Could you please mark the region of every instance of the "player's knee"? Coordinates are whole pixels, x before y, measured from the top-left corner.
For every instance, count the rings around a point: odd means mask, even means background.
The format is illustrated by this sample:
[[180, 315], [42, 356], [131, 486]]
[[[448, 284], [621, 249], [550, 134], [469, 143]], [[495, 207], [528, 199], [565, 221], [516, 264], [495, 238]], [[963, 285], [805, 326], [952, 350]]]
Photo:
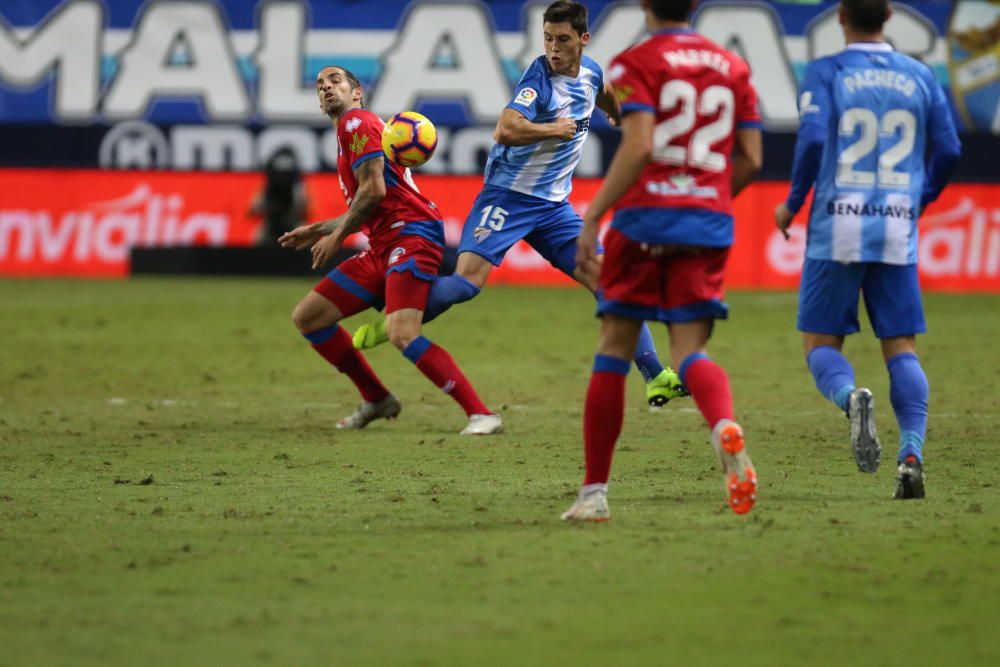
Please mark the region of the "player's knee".
[[333, 325], [337, 320], [328, 313], [318, 310], [313, 306], [305, 302], [300, 302], [293, 311], [292, 315], [292, 319], [295, 326], [301, 333], [307, 333], [324, 327]]
[[295, 327], [302, 333], [308, 332], [311, 321], [307, 308], [300, 302], [294, 309], [292, 313], [292, 320]]
[[400, 321], [390, 319], [387, 323], [387, 334], [389, 338], [389, 342], [400, 351], [404, 349], [415, 339], [420, 335], [421, 330], [419, 322], [412, 322], [408, 320]]

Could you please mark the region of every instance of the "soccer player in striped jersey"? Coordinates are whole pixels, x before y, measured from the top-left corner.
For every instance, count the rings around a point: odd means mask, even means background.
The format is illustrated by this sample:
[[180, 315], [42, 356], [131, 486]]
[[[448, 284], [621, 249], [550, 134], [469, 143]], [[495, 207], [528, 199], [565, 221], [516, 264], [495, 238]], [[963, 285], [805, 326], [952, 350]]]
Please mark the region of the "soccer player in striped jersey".
[[[537, 58], [524, 73], [509, 104], [503, 110], [495, 132], [496, 143], [491, 149], [485, 171], [484, 187], [474, 203], [464, 225], [455, 274], [437, 280], [431, 290], [423, 321], [430, 321], [455, 304], [472, 299], [480, 293], [492, 268], [499, 265], [510, 248], [523, 239], [559, 270], [577, 280], [594, 293], [599, 271], [576, 266], [575, 246], [583, 221], [568, 201], [574, 171], [580, 159], [595, 106], [606, 113], [613, 125], [619, 121], [619, 108], [598, 64], [582, 53], [589, 40], [586, 6], [561, 0], [551, 4], [544, 13], [543, 25], [546, 54]], [[650, 332], [644, 325], [634, 359], [645, 381], [649, 405], [660, 407], [672, 398], [687, 395], [674, 371], [661, 365]], [[385, 342], [384, 322], [361, 326], [354, 336], [355, 347], [365, 349]]]
[[354, 383], [363, 399], [356, 412], [336, 423], [339, 429], [361, 429], [375, 419], [396, 417], [402, 408], [399, 401], [381, 382], [338, 321], [371, 307], [386, 308], [389, 339], [425, 376], [460, 405], [470, 420], [462, 435], [484, 435], [502, 432], [502, 419], [487, 408], [448, 352], [421, 335], [421, 319], [431, 282], [437, 274], [443, 254], [444, 233], [441, 215], [434, 203], [419, 192], [408, 171], [384, 158], [381, 141], [384, 122], [363, 107], [363, 89], [356, 77], [343, 67], [332, 66], [321, 69], [315, 84], [320, 106], [338, 132], [338, 176], [349, 209], [341, 216], [287, 232], [278, 239], [282, 246], [300, 249], [311, 248], [314, 269], [326, 265], [350, 234], [360, 230], [369, 237], [369, 247], [338, 265], [295, 308], [292, 320], [317, 353]]
[[802, 331], [807, 362], [820, 392], [849, 416], [853, 454], [861, 472], [875, 472], [879, 465], [881, 449], [874, 421], [872, 392], [856, 385], [854, 369], [842, 353], [845, 336], [858, 331], [858, 300], [862, 292], [875, 335], [879, 338], [890, 381], [890, 399], [900, 430], [895, 498], [921, 498], [925, 496], [922, 452], [927, 425], [929, 385], [916, 353], [915, 335], [926, 331], [917, 272], [917, 218], [924, 207], [939, 196], [959, 155], [960, 144], [944, 94], [930, 69], [917, 60], [895, 52], [882, 38], [883, 25], [891, 13], [889, 0], [842, 0], [839, 12], [847, 44], [842, 52], [810, 63], [803, 78], [799, 103], [801, 117], [790, 194], [775, 210], [775, 222], [784, 234], [815, 183], [799, 297], [798, 329]]
[[622, 104], [622, 140], [600, 189], [586, 213], [578, 245], [578, 263], [584, 266], [596, 260], [599, 219], [613, 205], [617, 207], [605, 240], [605, 257], [600, 279], [601, 336], [584, 408], [584, 453], [586, 472], [577, 501], [561, 517], [568, 521], [603, 521], [608, 519], [607, 487], [614, 448], [623, 424], [624, 379], [645, 319], [668, 324], [673, 362], [711, 430], [710, 440], [720, 459], [730, 507], [739, 515], [750, 511], [756, 499], [757, 477], [747, 454], [742, 428], [735, 422], [729, 380], [725, 370], [705, 353], [715, 320], [726, 318], [728, 310], [722, 299], [726, 264], [733, 237], [732, 199], [762, 167], [760, 118], [749, 69], [744, 60], [691, 30], [687, 19], [693, 0], [643, 0], [650, 37], [615, 57], [608, 71]]

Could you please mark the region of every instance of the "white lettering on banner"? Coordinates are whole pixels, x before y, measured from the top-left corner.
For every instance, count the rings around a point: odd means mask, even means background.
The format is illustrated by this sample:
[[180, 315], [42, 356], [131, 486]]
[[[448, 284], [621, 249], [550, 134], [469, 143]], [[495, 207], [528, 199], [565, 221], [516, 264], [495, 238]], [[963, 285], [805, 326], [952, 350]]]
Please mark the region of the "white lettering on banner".
[[[471, 114], [477, 122], [494, 122], [508, 100], [510, 88], [498, 57], [490, 17], [485, 7], [478, 4], [428, 3], [412, 3], [411, 9], [402, 22], [398, 41], [383, 55], [384, 69], [377, 87], [371, 97], [371, 108], [376, 114], [387, 117], [403, 109], [413, 108], [420, 99], [428, 97], [464, 99]], [[448, 40], [454, 54], [454, 62], [443, 65], [436, 62], [434, 57], [442, 40]], [[415, 71], [414, 64], [423, 63], [423, 70]]]
[[[319, 103], [314, 86], [302, 87], [306, 17], [306, 8], [298, 2], [268, 2], [260, 9], [260, 45], [255, 57], [259, 70], [258, 109], [265, 118], [272, 120], [301, 120], [305, 109], [319, 109]], [[312, 113], [310, 120], [317, 124], [324, 124], [326, 120], [321, 113]]]
[[[1000, 277], [1000, 208], [980, 207], [971, 197], [963, 197], [955, 207], [943, 212], [921, 218], [918, 242], [918, 260], [921, 274], [929, 278], [967, 277]], [[777, 228], [769, 234], [765, 249], [766, 262], [771, 269], [782, 276], [794, 276], [800, 272], [806, 248], [806, 232], [804, 223], [789, 228], [791, 239], [786, 242]]]
[[[295, 152], [300, 166], [305, 172], [337, 168], [337, 132], [331, 128], [318, 135], [311, 129], [285, 125], [268, 127], [255, 136], [248, 128], [232, 125], [176, 125], [170, 130], [169, 139], [157, 126], [141, 121], [127, 121], [117, 125], [106, 134], [99, 148], [99, 164], [102, 168], [135, 169], [166, 168], [182, 170], [197, 169], [215, 171], [249, 171], [261, 168], [273, 152], [286, 143]], [[492, 127], [473, 126], [453, 131], [445, 127], [438, 128], [438, 147], [434, 159], [421, 167], [419, 174], [482, 174], [482, 160], [495, 142]], [[603, 176], [602, 161], [603, 148], [599, 140], [586, 141], [575, 175], [581, 177]]]
[[163, 134], [158, 127], [144, 121], [126, 121], [115, 126], [105, 135], [99, 148], [98, 155], [99, 164], [103, 167], [114, 167], [124, 169], [136, 169], [163, 168], [171, 165], [171, 148]]
[[[216, 5], [206, 2], [149, 3], [141, 18], [132, 43], [125, 50], [120, 60], [120, 72], [112, 82], [103, 106], [107, 118], [129, 118], [143, 115], [157, 97], [198, 98], [212, 118], [242, 120], [250, 115], [250, 105], [244, 82], [238, 71], [226, 28]], [[185, 47], [182, 63], [173, 62], [180, 44]]]
[[104, 19], [103, 5], [98, 2], [78, 1], [69, 3], [54, 11], [42, 21], [29, 37], [22, 42], [5, 25], [0, 16], [0, 81], [6, 81], [18, 87], [34, 87], [51, 71], [55, 75], [54, 116], [70, 121], [88, 121], [96, 114], [100, 83], [100, 44]]
[[[142, 119], [157, 100], [194, 100], [202, 104], [205, 122], [243, 120], [256, 113], [263, 120], [323, 124], [313, 89], [303, 78], [306, 59], [344, 54], [383, 62], [382, 72], [367, 93], [374, 111], [385, 116], [427, 100], [464, 100], [474, 121], [492, 126], [513, 90], [504, 71], [503, 58], [516, 58], [523, 69], [542, 52], [542, 16], [546, 3], [529, 3], [520, 33], [496, 33], [488, 6], [475, 2], [411, 2], [396, 30], [311, 28], [309, 4], [302, 0], [278, 0], [260, 3], [256, 29], [235, 31], [222, 15], [220, 7], [209, 0], [149, 0], [138, 10], [133, 29], [106, 28], [106, 4], [95, 0], [69, 0], [34, 27], [8, 29], [0, 17], [0, 89], [35, 87], [50, 75], [53, 89], [51, 116], [57, 121], [79, 122], [106, 119]], [[815, 18], [804, 36], [785, 35], [775, 9], [765, 3], [709, 2], [696, 14], [696, 29], [745, 57], [754, 72], [768, 74], [756, 78], [764, 124], [769, 129], [792, 129], [797, 126], [797, 86], [791, 63], [833, 53], [844, 46], [835, 7]], [[887, 38], [902, 52], [922, 58], [931, 66], [947, 62], [946, 38], [916, 10], [899, 2], [886, 28]], [[587, 54], [604, 67], [623, 46], [640, 38], [644, 30], [642, 9], [633, 4], [614, 3], [597, 16]], [[117, 65], [101, 106], [101, 57], [113, 58]], [[239, 69], [236, 54], [256, 66], [244, 73]], [[256, 97], [251, 101], [247, 83], [255, 78]]]
[[782, 36], [781, 22], [774, 9], [767, 4], [736, 6], [709, 5], [696, 15], [695, 29], [710, 39], [740, 54], [747, 62], [754, 76], [753, 81], [757, 90], [761, 115], [767, 129], [793, 129], [798, 126], [797, 97], [797, 85]]
[[[964, 275], [972, 277], [984, 276], [993, 277], [1000, 275], [1000, 208], [989, 209], [980, 207], [970, 198], [964, 197], [953, 209], [920, 219], [921, 231], [919, 246], [919, 260], [922, 274], [932, 277], [938, 277]], [[963, 221], [967, 224], [953, 225]]]
[[226, 244], [230, 222], [228, 215], [220, 212], [192, 212], [185, 215], [183, 195], [154, 193], [148, 184], [142, 183], [127, 195], [115, 200], [93, 204], [85, 209], [65, 211], [56, 220], [49, 210], [0, 210], [0, 263], [7, 261], [29, 262], [37, 258], [52, 263], [65, 259], [72, 253], [73, 260], [81, 263], [93, 260], [109, 263], [118, 263], [127, 260], [130, 249], [135, 246], [162, 246], [187, 245], [199, 240], [209, 245], [220, 246]]

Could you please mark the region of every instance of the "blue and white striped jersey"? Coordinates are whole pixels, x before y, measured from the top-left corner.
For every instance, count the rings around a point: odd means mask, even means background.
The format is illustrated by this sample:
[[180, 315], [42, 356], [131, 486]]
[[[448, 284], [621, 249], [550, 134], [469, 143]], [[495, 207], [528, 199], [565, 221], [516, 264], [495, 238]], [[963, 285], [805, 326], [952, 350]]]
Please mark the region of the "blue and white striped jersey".
[[[801, 86], [799, 105], [802, 122], [799, 141], [812, 134], [824, 144], [815, 183], [814, 198], [809, 221], [806, 255], [810, 258], [846, 262], [880, 262], [899, 266], [917, 262], [917, 219], [920, 213], [922, 194], [929, 184], [925, 158], [928, 148], [947, 140], [959, 141], [943, 91], [928, 67], [913, 58], [894, 52], [887, 43], [852, 43], [842, 52], [809, 64]], [[802, 182], [797, 155], [791, 200], [805, 197], [809, 185]]]
[[545, 56], [540, 56], [528, 67], [515, 89], [514, 97], [506, 107], [515, 110], [534, 122], [547, 123], [561, 117], [569, 117], [577, 121], [577, 134], [569, 141], [550, 139], [529, 145], [513, 147], [495, 143], [490, 152], [485, 171], [485, 185], [504, 188], [556, 202], [564, 201], [571, 193], [573, 172], [581, 157], [597, 97], [604, 87], [603, 71], [598, 64], [587, 56], [583, 57], [579, 73], [576, 78], [550, 73]]

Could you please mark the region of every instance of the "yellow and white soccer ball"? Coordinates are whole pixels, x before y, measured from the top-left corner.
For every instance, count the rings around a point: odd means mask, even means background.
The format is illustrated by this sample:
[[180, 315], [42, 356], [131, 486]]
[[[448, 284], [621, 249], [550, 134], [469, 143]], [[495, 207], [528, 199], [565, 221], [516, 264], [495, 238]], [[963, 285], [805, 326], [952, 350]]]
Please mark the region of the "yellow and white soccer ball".
[[406, 111], [397, 114], [388, 120], [382, 132], [382, 147], [385, 155], [394, 162], [405, 167], [417, 167], [427, 162], [432, 156], [437, 145], [437, 131], [432, 122], [421, 114], [411, 111]]

